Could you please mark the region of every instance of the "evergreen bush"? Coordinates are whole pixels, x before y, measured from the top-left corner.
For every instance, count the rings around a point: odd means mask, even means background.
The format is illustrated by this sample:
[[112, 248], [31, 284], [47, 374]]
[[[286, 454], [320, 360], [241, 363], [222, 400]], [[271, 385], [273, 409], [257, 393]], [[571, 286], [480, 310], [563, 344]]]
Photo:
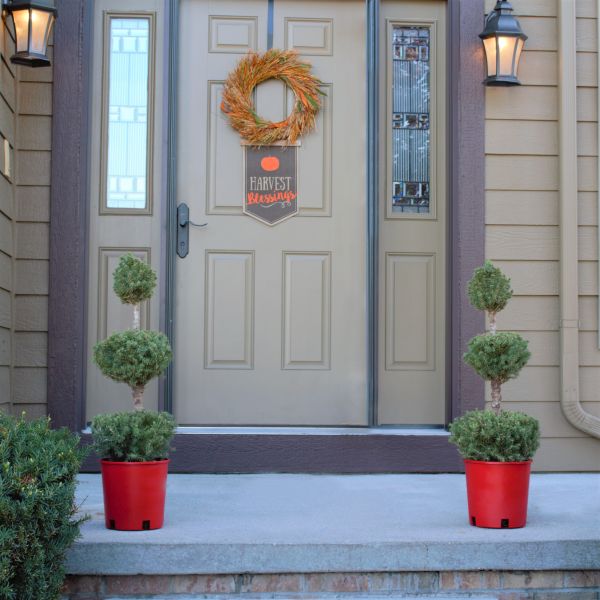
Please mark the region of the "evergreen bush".
[[173, 416], [165, 412], [158, 413], [144, 410], [143, 411], [115, 413], [96, 416], [93, 420], [91, 427], [94, 440], [93, 448], [99, 457], [106, 460], [126, 462], [137, 462], [167, 459], [170, 448], [170, 443], [174, 434], [176, 425]]
[[490, 319], [490, 330], [495, 333], [495, 315], [499, 312], [504, 309], [506, 305], [512, 296], [512, 291], [509, 278], [504, 275], [500, 269], [496, 267], [487, 259], [483, 266], [476, 269], [468, 285], [468, 296], [471, 303], [475, 308], [487, 312]]
[[172, 353], [169, 342], [165, 335], [159, 332], [143, 330], [129, 330], [115, 333], [105, 340], [95, 345], [93, 359], [104, 375], [118, 382], [126, 383], [132, 388], [135, 409], [142, 408], [141, 400], [144, 388], [151, 379], [160, 375], [168, 365], [172, 357]]
[[496, 332], [496, 316], [506, 305], [512, 296], [510, 279], [488, 260], [483, 266], [475, 270], [467, 288], [471, 305], [488, 313], [489, 332], [476, 336], [470, 340], [464, 359], [483, 379], [491, 383], [491, 411], [472, 411], [457, 419], [450, 426], [450, 442], [456, 444], [462, 456], [467, 459], [504, 462], [529, 460], [539, 445], [539, 424], [533, 417], [520, 413], [501, 410], [501, 386], [510, 379], [516, 377], [530, 358], [527, 341], [515, 332]]
[[528, 349], [528, 343], [518, 334], [511, 332], [499, 332], [495, 334], [489, 333], [476, 336], [469, 341], [468, 351], [464, 356], [464, 360], [486, 381], [496, 381], [498, 385], [502, 385], [510, 379], [516, 377], [520, 371], [524, 367], [531, 355]]
[[463, 457], [470, 460], [504, 462], [528, 461], [532, 458], [539, 445], [539, 425], [536, 419], [521, 412], [507, 411], [501, 411], [498, 415], [490, 411], [475, 410], [468, 412], [454, 421], [451, 426], [451, 441], [457, 445]]
[[134, 305], [151, 298], [155, 289], [157, 280], [156, 274], [150, 266], [130, 253], [121, 257], [118, 265], [113, 274], [113, 288], [117, 296], [125, 303]]
[[64, 578], [63, 564], [67, 550], [79, 534], [79, 527], [84, 519], [77, 517], [74, 500], [76, 477], [86, 451], [79, 446], [79, 438], [66, 429], [52, 430], [46, 418], [30, 422], [0, 414], [0, 599], [5, 600], [54, 600], [59, 598]]

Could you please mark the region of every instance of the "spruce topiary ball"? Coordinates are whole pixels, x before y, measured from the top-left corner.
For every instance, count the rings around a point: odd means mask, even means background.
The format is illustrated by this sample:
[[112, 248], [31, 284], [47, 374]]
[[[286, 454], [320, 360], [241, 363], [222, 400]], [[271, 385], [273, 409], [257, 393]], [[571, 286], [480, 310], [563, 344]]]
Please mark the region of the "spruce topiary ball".
[[476, 269], [468, 285], [468, 295], [472, 306], [480, 310], [496, 313], [503, 309], [512, 296], [512, 292], [510, 279], [504, 275], [502, 271], [496, 267], [487, 259], [483, 266]]
[[468, 412], [454, 421], [450, 426], [451, 435], [449, 441], [457, 446], [462, 457], [469, 460], [507, 462], [531, 460], [539, 445], [540, 434], [538, 421], [531, 416], [521, 412], [503, 411], [498, 414], [488, 411], [477, 410]]
[[91, 426], [94, 443], [93, 447], [97, 455], [103, 459], [122, 462], [140, 462], [167, 459], [170, 449], [170, 444], [176, 429], [174, 417], [168, 413], [143, 410], [134, 412], [125, 412], [97, 415], [93, 420]]
[[517, 376], [521, 369], [525, 366], [531, 355], [528, 349], [528, 342], [515, 332], [500, 332], [495, 334], [489, 333], [476, 336], [469, 341], [468, 350], [464, 355], [464, 360], [484, 379], [490, 381], [496, 380], [503, 383]]
[[122, 256], [117, 267], [114, 272], [114, 279], [113, 288], [116, 294], [123, 303], [132, 304], [138, 304], [144, 300], [151, 298], [155, 289], [157, 280], [156, 273], [149, 265], [132, 254], [129, 253]]
[[167, 337], [159, 332], [143, 330], [129, 330], [116, 333], [105, 340], [95, 345], [93, 359], [104, 375], [115, 381], [126, 383], [131, 387], [140, 386], [145, 386], [151, 379], [160, 375], [170, 363], [172, 356], [172, 351]]

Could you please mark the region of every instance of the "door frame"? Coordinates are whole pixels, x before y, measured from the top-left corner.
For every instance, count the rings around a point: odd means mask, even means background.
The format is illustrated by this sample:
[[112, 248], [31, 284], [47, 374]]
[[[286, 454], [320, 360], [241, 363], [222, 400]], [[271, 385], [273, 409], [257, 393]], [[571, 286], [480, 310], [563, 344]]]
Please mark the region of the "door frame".
[[[88, 149], [87, 142], [90, 87], [86, 73], [91, 57], [91, 19], [93, 3], [82, 0], [58, 0], [57, 7], [62, 15], [55, 28], [50, 247], [48, 386], [48, 409], [55, 426], [67, 426], [79, 432], [85, 425], [84, 406], [86, 291]], [[471, 409], [484, 407], [484, 383], [461, 361], [468, 339], [484, 329], [483, 317], [467, 303], [465, 290], [473, 269], [484, 260], [484, 119], [483, 52], [478, 36], [484, 12], [484, 0], [448, 0], [448, 169], [449, 241], [447, 275], [449, 283], [447, 353], [447, 421]], [[176, 436], [171, 470], [183, 472], [432, 472], [461, 470], [462, 463], [444, 432], [374, 428], [317, 431], [313, 428], [294, 433], [249, 430], [215, 432], [213, 427], [207, 434], [194, 429]], [[377, 232], [378, 218], [377, 143], [379, 76], [378, 46], [379, 0], [366, 0], [367, 23], [368, 137], [368, 211], [369, 359], [370, 422], [376, 420], [377, 362]], [[176, 111], [178, 2], [164, 1], [170, 24], [166, 33], [168, 87], [165, 92], [166, 188], [156, 194], [161, 197], [165, 234], [161, 252], [162, 290], [173, 290], [175, 265], [176, 148]], [[162, 292], [161, 330], [173, 338], [173, 293]], [[161, 408], [168, 408], [172, 392], [172, 370], [162, 379]], [[97, 460], [89, 459], [85, 468], [97, 470]], [[89, 435], [84, 434], [84, 443], [89, 443]]]

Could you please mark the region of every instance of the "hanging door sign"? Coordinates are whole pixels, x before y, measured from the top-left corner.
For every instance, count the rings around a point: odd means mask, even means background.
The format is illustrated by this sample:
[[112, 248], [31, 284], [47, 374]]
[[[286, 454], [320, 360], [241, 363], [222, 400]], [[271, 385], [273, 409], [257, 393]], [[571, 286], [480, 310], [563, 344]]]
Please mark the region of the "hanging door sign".
[[244, 146], [245, 154], [245, 194], [243, 212], [269, 225], [274, 225], [298, 213], [297, 190], [297, 146]]

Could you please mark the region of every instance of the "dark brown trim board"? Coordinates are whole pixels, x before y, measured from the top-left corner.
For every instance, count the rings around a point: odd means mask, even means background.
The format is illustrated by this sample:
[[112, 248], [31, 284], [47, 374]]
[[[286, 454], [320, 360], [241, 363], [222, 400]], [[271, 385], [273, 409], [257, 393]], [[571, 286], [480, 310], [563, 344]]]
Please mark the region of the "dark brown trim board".
[[450, 307], [451, 319], [450, 376], [448, 380], [451, 386], [449, 413], [451, 419], [467, 411], [484, 406], [484, 383], [462, 359], [469, 339], [485, 330], [484, 315], [469, 305], [466, 292], [468, 282], [475, 268], [483, 263], [485, 255], [485, 88], [482, 84], [484, 77], [484, 56], [481, 42], [478, 36], [482, 27], [484, 8], [484, 0], [449, 0], [450, 74], [449, 80], [451, 133], [449, 161], [450, 175], [450, 189], [451, 265], [450, 269], [451, 295]]
[[[59, 0], [61, 15], [55, 36], [55, 69], [51, 233], [49, 409], [56, 425], [66, 425], [77, 431], [83, 424], [83, 386], [85, 366], [85, 314], [86, 190], [87, 84], [84, 77], [89, 57], [86, 2], [82, 0]], [[479, 37], [484, 11], [483, 0], [448, 0], [450, 41], [449, 116], [451, 127], [449, 147], [451, 234], [452, 243], [449, 285], [451, 289], [449, 351], [449, 420], [469, 409], [484, 406], [484, 385], [463, 363], [462, 358], [469, 337], [484, 330], [483, 317], [467, 305], [466, 286], [474, 268], [484, 260], [484, 116], [483, 57]], [[462, 463], [445, 436], [380, 434], [371, 435], [341, 434], [332, 435], [228, 434], [180, 434], [175, 437], [172, 472], [308, 472], [312, 473], [413, 472], [459, 471]], [[89, 458], [85, 470], [97, 470], [97, 460]], [[84, 443], [89, 443], [89, 435], [84, 435]]]
[[[378, 434], [298, 435], [262, 434], [177, 434], [173, 443], [175, 451], [171, 453], [169, 471], [176, 473], [202, 472], [207, 473], [252, 473], [269, 472], [292, 473], [406, 473], [415, 472], [428, 473], [461, 471], [462, 462], [454, 447], [449, 444], [446, 436], [419, 436]], [[98, 471], [98, 459], [93, 456], [87, 459], [83, 471]], [[84, 443], [89, 445], [91, 436], [85, 435]]]
[[89, 93], [88, 70], [91, 36], [90, 26], [92, 2], [84, 0], [58, 0], [56, 5], [59, 16], [54, 30], [52, 156], [51, 187], [48, 349], [48, 410], [55, 426], [66, 426], [75, 430], [83, 426], [83, 406], [85, 353], [87, 224], [88, 120], [88, 101]]

